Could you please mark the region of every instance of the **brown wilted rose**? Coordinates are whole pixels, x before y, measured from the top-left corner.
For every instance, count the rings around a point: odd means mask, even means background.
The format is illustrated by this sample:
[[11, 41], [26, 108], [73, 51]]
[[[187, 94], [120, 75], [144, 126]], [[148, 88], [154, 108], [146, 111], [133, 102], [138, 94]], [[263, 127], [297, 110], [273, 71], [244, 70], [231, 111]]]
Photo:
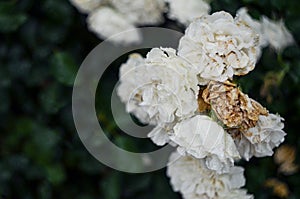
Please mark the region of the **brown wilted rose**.
[[222, 82], [210, 81], [207, 87], [203, 92], [202, 96], [204, 101], [205, 102], [211, 105], [211, 108], [215, 113], [219, 120], [223, 121], [223, 124], [230, 128], [237, 128], [243, 132], [245, 132], [250, 128], [254, 127], [258, 120], [260, 115], [268, 115], [268, 111], [264, 107], [254, 100], [250, 98], [246, 94], [242, 93], [238, 87], [234, 84], [228, 81], [223, 83]]
[[295, 173], [299, 170], [299, 166], [294, 163], [294, 162], [296, 158], [296, 151], [294, 147], [287, 145], [283, 145], [277, 149], [274, 156], [274, 162], [281, 166], [279, 166], [279, 172], [284, 174], [287, 175], [291, 175]]
[[274, 195], [281, 198], [286, 198], [288, 197], [290, 192], [288, 187], [287, 184], [284, 183], [276, 179], [273, 178], [271, 179], [266, 180], [265, 185], [266, 187], [271, 188], [272, 188], [273, 192]]

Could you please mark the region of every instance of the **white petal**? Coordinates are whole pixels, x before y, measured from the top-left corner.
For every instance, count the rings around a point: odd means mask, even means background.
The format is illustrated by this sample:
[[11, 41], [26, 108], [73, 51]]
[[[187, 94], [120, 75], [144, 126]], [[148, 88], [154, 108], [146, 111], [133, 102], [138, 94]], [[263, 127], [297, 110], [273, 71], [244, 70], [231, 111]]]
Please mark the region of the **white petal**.
[[278, 51], [281, 51], [286, 47], [293, 44], [294, 43], [294, 39], [292, 35], [285, 26], [282, 20], [280, 21], [273, 21], [269, 19], [265, 16], [263, 16], [262, 21], [262, 28], [263, 34], [273, 48]]
[[234, 18], [228, 13], [222, 11], [214, 13], [211, 15], [205, 15], [200, 18], [193, 21], [188, 27], [185, 32], [185, 35], [181, 38], [178, 49], [178, 54], [187, 60], [198, 70], [197, 72], [200, 78], [199, 84], [205, 85], [211, 80], [223, 82], [232, 78], [233, 75], [245, 75], [254, 69], [257, 59], [257, 55], [259, 47], [258, 38], [259, 37], [255, 30], [251, 28], [246, 24]]
[[80, 12], [84, 13], [88, 13], [94, 10], [100, 6], [100, 5], [105, 1], [107, 0], [70, 0], [70, 1]]
[[[196, 73], [193, 67], [183, 59], [176, 55], [176, 50], [169, 48], [164, 49], [154, 48], [147, 54], [147, 58], [141, 60], [140, 56], [130, 57], [127, 63], [122, 65], [120, 70], [123, 77], [120, 77], [121, 83], [118, 88], [118, 93], [122, 101], [131, 105], [130, 112], [134, 113], [139, 112], [145, 112], [149, 119], [149, 123], [157, 125], [158, 124], [172, 123], [174, 120], [187, 118], [193, 115], [198, 107], [197, 101], [198, 89], [198, 81]], [[130, 74], [124, 76], [125, 71]]]
[[181, 23], [187, 25], [188, 25], [195, 19], [204, 15], [208, 14], [210, 11], [210, 5], [206, 2], [202, 0], [167, 0], [165, 1], [169, 4], [169, 8], [168, 17], [171, 19], [177, 20]]
[[128, 18], [128, 20], [134, 24], [138, 25], [153, 24], [157, 24], [163, 22], [163, 14], [165, 10], [165, 5], [164, 0], [111, 0], [112, 5], [121, 13]]
[[169, 142], [169, 137], [168, 133], [169, 133], [167, 129], [164, 127], [160, 126], [156, 126], [148, 135], [149, 139], [150, 137], [151, 139], [156, 145], [161, 146], [162, 146]]
[[126, 44], [137, 43], [141, 41], [141, 37], [139, 32], [134, 26], [126, 17], [114, 10], [108, 7], [100, 7], [94, 11], [89, 15], [87, 20], [89, 29], [97, 34], [100, 38], [105, 39], [109, 38], [112, 39], [110, 40], [119, 44]]
[[194, 198], [208, 198], [221, 198], [248, 199], [253, 198], [249, 195], [247, 195], [246, 191], [240, 189], [245, 183], [245, 179], [243, 173], [244, 169], [241, 167], [232, 167], [228, 173], [218, 174], [214, 171], [207, 168], [203, 159], [198, 160], [190, 156], [180, 156], [177, 152], [173, 152], [170, 157], [167, 169], [167, 174], [170, 178], [171, 185], [174, 191], [179, 191], [183, 196], [183, 198], [191, 199]]
[[243, 158], [247, 160], [254, 156], [257, 157], [262, 157], [269, 156], [273, 155], [273, 149], [278, 146], [284, 141], [284, 136], [287, 134], [282, 130], [284, 126], [282, 120], [284, 119], [279, 116], [274, 114], [270, 114], [267, 116], [260, 116], [258, 122], [256, 126], [248, 130], [247, 134], [252, 136], [246, 136], [244, 135], [240, 138], [236, 138], [235, 140], [238, 150]]
[[179, 151], [184, 152], [193, 156], [196, 158], [206, 158], [207, 165], [210, 169], [215, 170], [219, 173], [227, 172], [233, 165], [235, 159], [239, 159], [240, 157], [233, 140], [229, 134], [225, 132], [223, 128], [207, 116], [201, 115], [197, 115], [189, 119], [184, 120], [174, 126], [174, 132], [170, 138], [174, 143], [178, 144]]

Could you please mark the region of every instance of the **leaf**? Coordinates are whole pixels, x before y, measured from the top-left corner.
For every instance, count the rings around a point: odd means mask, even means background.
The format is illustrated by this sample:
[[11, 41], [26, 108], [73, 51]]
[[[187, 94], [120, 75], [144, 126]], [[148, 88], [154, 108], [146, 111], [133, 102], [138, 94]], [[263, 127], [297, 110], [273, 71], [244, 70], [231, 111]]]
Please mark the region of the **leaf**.
[[277, 9], [280, 10], [284, 8], [285, 8], [286, 4], [286, 1], [284, 0], [274, 0], [270, 1], [273, 6]]
[[117, 136], [115, 139], [116, 146], [117, 145], [121, 148], [125, 150], [132, 151], [137, 151], [135, 145], [133, 141], [133, 139], [123, 136]]
[[102, 198], [109, 199], [117, 199], [121, 198], [121, 184], [120, 173], [114, 172], [101, 182], [101, 189], [103, 193], [104, 197]]
[[130, 176], [130, 177], [126, 182], [126, 188], [125, 192], [127, 197], [130, 198], [135, 198], [134, 196], [140, 192], [145, 192], [150, 185], [151, 187], [151, 180], [152, 175], [142, 174], [137, 174], [139, 175], [134, 175]]
[[[86, 174], [98, 175], [103, 171], [105, 167], [97, 160], [93, 157], [89, 155], [86, 155], [86, 153], [83, 153], [80, 160], [77, 163], [78, 166], [82, 171], [88, 173]], [[78, 154], [80, 153], [78, 152], [77, 152]]]
[[54, 114], [58, 112], [62, 107], [66, 105], [67, 101], [68, 98], [65, 96], [63, 96], [63, 92], [62, 88], [58, 85], [56, 84], [52, 84], [44, 89], [40, 94], [39, 99], [40, 99], [40, 103], [42, 107], [47, 113]]
[[26, 155], [32, 159], [39, 165], [43, 166], [47, 165], [52, 162], [56, 154], [57, 150], [57, 146], [60, 140], [60, 138], [57, 134], [57, 133], [52, 130], [45, 127], [44, 126], [36, 125], [30, 135], [27, 139], [24, 147], [23, 150]]
[[28, 158], [20, 155], [15, 155], [10, 157], [9, 157], [7, 161], [8, 161], [10, 168], [11, 168], [15, 171], [26, 171], [27, 166], [28, 168], [29, 162]]
[[46, 41], [48, 41], [52, 43], [59, 43], [65, 40], [66, 32], [66, 28], [63, 26], [57, 26], [57, 23], [43, 23], [40, 28], [40, 30], [41, 38]]
[[65, 172], [62, 166], [57, 164], [58, 165], [49, 165], [46, 169], [47, 177], [51, 184], [52, 183], [54, 185], [58, 185], [62, 183], [66, 179]]
[[54, 21], [64, 25], [64, 26], [68, 26], [73, 20], [72, 14], [73, 15], [71, 4], [67, 1], [55, 0], [46, 0], [42, 5], [42, 9], [43, 11], [47, 16], [50, 19]]
[[15, 147], [21, 146], [23, 140], [32, 132], [35, 125], [36, 125], [34, 121], [29, 118], [23, 118], [19, 119], [15, 119], [14, 124], [14, 125], [11, 129], [12, 133], [9, 134], [6, 138], [6, 140], [4, 144], [5, 148], [9, 150], [10, 149], [17, 148]]
[[51, 187], [50, 183], [43, 183], [39, 185], [38, 190], [39, 197], [37, 198], [49, 199], [53, 198], [51, 192]]
[[53, 76], [61, 83], [67, 86], [72, 86], [74, 82], [76, 76], [77, 68], [76, 64], [74, 60], [70, 54], [63, 52], [56, 52], [52, 58], [51, 69]]
[[15, 31], [23, 24], [25, 23], [28, 17], [23, 13], [17, 13], [14, 9], [15, 5], [14, 5], [13, 1], [9, 1], [11, 2], [1, 2], [0, 5], [0, 32], [7, 33]]
[[[0, 109], [0, 113], [3, 113], [8, 111], [10, 106], [10, 98], [8, 94], [8, 90], [6, 89], [4, 89], [0, 88], [1, 98], [2, 98], [1, 100]], [[1, 80], [0, 82], [1, 84]]]

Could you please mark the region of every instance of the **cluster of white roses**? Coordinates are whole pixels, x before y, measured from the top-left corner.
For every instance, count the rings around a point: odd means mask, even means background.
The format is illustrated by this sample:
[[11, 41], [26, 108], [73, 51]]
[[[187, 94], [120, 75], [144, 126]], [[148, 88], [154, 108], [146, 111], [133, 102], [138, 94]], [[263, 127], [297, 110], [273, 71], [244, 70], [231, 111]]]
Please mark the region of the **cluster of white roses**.
[[[188, 199], [201, 198], [253, 198], [245, 190], [240, 189], [245, 183], [242, 168], [234, 166], [234, 162], [242, 158], [248, 160], [253, 156], [258, 157], [269, 156], [273, 154], [273, 149], [284, 141], [283, 120], [279, 115], [271, 114], [257, 102], [241, 92], [237, 86], [231, 82], [234, 75], [245, 75], [254, 69], [261, 50], [265, 43], [261, 32], [257, 32], [260, 26], [258, 22], [252, 20], [243, 8], [235, 18], [223, 11], [203, 16], [192, 21], [181, 40], [177, 50], [169, 48], [153, 48], [144, 59], [140, 54], [132, 54], [126, 63], [120, 67], [120, 84], [117, 91], [122, 102], [126, 103], [127, 111], [134, 114], [141, 122], [148, 123], [156, 127], [147, 135], [159, 146], [169, 143], [177, 147], [177, 151], [171, 155], [167, 172], [174, 190], [180, 191], [184, 198]], [[278, 30], [276, 34], [282, 34]], [[288, 40], [291, 35], [287, 34]]]
[[[139, 31], [133, 28], [142, 25], [154, 25], [161, 24], [164, 20], [164, 13], [167, 13], [168, 18], [175, 20], [187, 27], [193, 20], [209, 13], [211, 9], [209, 4], [209, 0], [70, 0], [73, 5], [78, 8], [79, 11], [88, 14], [88, 28], [97, 34], [100, 38], [105, 39], [110, 37], [113, 35], [130, 30], [130, 34], [124, 33], [118, 37], [115, 37], [111, 39], [114, 43], [125, 44], [138, 43], [142, 39]], [[279, 51], [294, 42], [293, 37], [285, 27], [282, 20], [277, 22], [269, 19], [264, 15], [260, 21], [251, 18], [246, 8], [241, 8], [237, 13], [237, 17], [238, 19], [252, 28], [260, 35], [259, 44], [259, 48], [257, 50], [257, 56], [260, 56], [260, 49], [270, 44], [275, 49]]]
[[[105, 39], [121, 32], [134, 29], [135, 26], [145, 24], [150, 25], [154, 25], [163, 22], [163, 17], [162, 13], [164, 12], [165, 8], [164, 0], [70, 0], [72, 4], [76, 6], [81, 12], [88, 14], [87, 22], [89, 29], [97, 34], [100, 38]], [[127, 34], [125, 32], [122, 36], [118, 37], [112, 38], [112, 41], [116, 43], [122, 44], [138, 43], [141, 39], [141, 35], [136, 29]]]
[[100, 38], [105, 39], [120, 32], [124, 32], [131, 29], [130, 34], [124, 33], [118, 37], [112, 38], [112, 41], [116, 43], [123, 44], [137, 43], [142, 39], [139, 30], [133, 30], [135, 26], [146, 25], [154, 25], [161, 24], [164, 20], [163, 13], [168, 13], [169, 19], [178, 20], [181, 24], [187, 25], [194, 19], [208, 13], [210, 10], [209, 4], [203, 0], [70, 0], [72, 4], [78, 8], [82, 12], [88, 14], [88, 18], [87, 21], [89, 29], [97, 34]]

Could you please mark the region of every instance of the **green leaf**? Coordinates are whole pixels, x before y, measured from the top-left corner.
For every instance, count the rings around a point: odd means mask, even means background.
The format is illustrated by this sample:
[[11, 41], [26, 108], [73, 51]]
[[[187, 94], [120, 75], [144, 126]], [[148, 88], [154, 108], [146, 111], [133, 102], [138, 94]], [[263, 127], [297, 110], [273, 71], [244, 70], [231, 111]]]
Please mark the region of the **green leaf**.
[[65, 172], [62, 166], [60, 165], [49, 165], [46, 169], [47, 177], [51, 184], [52, 183], [54, 185], [58, 185], [62, 183], [63, 183], [63, 182], [66, 178]]
[[58, 112], [62, 107], [66, 105], [68, 97], [67, 99], [66, 96], [63, 96], [63, 92], [62, 88], [58, 85], [56, 84], [52, 84], [44, 89], [40, 94], [39, 99], [40, 99], [40, 103], [43, 108], [47, 113], [54, 114]]
[[2, 32], [7, 33], [12, 32], [16, 30], [23, 24], [24, 24], [27, 19], [27, 16], [23, 14], [10, 15], [0, 14], [0, 32]]
[[14, 2], [10, 1], [11, 2], [1, 2], [0, 5], [0, 32], [7, 33], [15, 31], [23, 24], [25, 23], [27, 19], [27, 15], [26, 15], [23, 13], [19, 13], [14, 10], [15, 4], [14, 6]]
[[55, 0], [47, 0], [43, 2], [42, 8], [43, 12], [52, 20], [59, 23], [65, 25], [63, 26], [68, 26], [73, 20], [73, 16], [72, 7], [71, 3], [67, 1]]
[[9, 134], [6, 138], [4, 145], [6, 149], [12, 149], [22, 145], [22, 141], [27, 138], [29, 134], [32, 133], [33, 129], [36, 124], [35, 125], [34, 121], [29, 118], [23, 118], [19, 119], [15, 119], [15, 120], [13, 124], [14, 125], [11, 129], [12, 133]]
[[46, 199], [50, 199], [53, 198], [51, 192], [51, 187], [50, 183], [41, 183], [43, 184], [39, 185], [38, 190], [39, 197], [38, 198]]
[[151, 186], [152, 175], [142, 174], [137, 174], [139, 175], [134, 175], [130, 176], [130, 177], [126, 182], [127, 185], [126, 190], [125, 192], [127, 196], [130, 196], [127, 198], [135, 198], [137, 197], [133, 197], [140, 192], [144, 192], [148, 190], [146, 189]]
[[[0, 109], [0, 113], [2, 113], [8, 111], [10, 106], [10, 98], [8, 94], [8, 90], [6, 89], [4, 89], [0, 88], [1, 97], [2, 99], [1, 98]], [[1, 84], [1, 80], [0, 82]]]
[[77, 152], [77, 155], [81, 154], [80, 158], [76, 164], [82, 171], [88, 174], [96, 175], [100, 173], [104, 170], [105, 167], [97, 160], [96, 159], [85, 152], [81, 151], [83, 152]]
[[280, 10], [284, 8], [286, 5], [286, 0], [272, 0], [271, 3], [275, 8]]
[[43, 40], [48, 41], [52, 43], [58, 43], [63, 41], [67, 38], [65, 38], [66, 34], [66, 28], [63, 26], [57, 26], [57, 23], [45, 23], [41, 25], [40, 30], [41, 38], [43, 38]]
[[107, 177], [107, 178], [102, 181], [101, 185], [101, 189], [103, 193], [104, 197], [102, 198], [109, 199], [117, 199], [121, 198], [121, 184], [120, 173], [114, 172], [112, 174]]
[[55, 156], [58, 143], [60, 141], [60, 137], [56, 134], [58, 133], [52, 130], [45, 127], [44, 126], [36, 125], [32, 132], [30, 133], [30, 137], [28, 137], [23, 150], [25, 154], [35, 161], [37, 164], [43, 166], [43, 165], [47, 165], [52, 162]]
[[70, 54], [63, 52], [56, 52], [52, 58], [52, 62], [51, 67], [52, 73], [57, 80], [58, 81], [63, 84], [68, 86], [72, 86], [74, 82], [76, 75], [77, 70], [77, 66], [73, 58]]

